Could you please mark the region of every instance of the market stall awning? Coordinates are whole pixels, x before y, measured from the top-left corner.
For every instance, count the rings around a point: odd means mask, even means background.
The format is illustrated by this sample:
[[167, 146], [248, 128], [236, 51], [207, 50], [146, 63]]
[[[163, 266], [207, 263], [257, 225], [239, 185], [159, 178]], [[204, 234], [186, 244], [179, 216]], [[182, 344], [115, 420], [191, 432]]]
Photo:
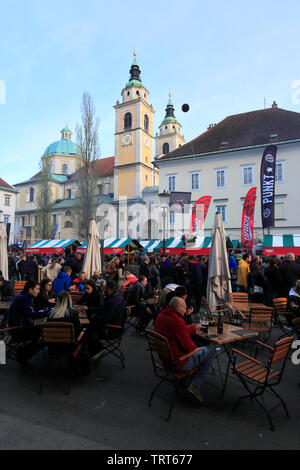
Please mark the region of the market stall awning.
[[185, 252], [184, 242], [183, 244], [182, 238], [178, 237], [172, 237], [167, 240], [166, 241], [166, 254], [181, 254], [184, 250]]
[[65, 248], [69, 247], [74, 244], [74, 248], [75, 248], [80, 245], [79, 241], [75, 239], [68, 239], [66, 240], [42, 240], [37, 242], [31, 246], [26, 248], [26, 253], [54, 253], [59, 254], [64, 252]]
[[[187, 243], [184, 251], [188, 254], [190, 255], [194, 254], [209, 255], [210, 253], [211, 244], [212, 240], [212, 237], [197, 237], [194, 243], [193, 244]], [[239, 247], [239, 240], [231, 240], [232, 245], [234, 250], [235, 249]], [[226, 242], [228, 239], [228, 237], [226, 237]]]
[[[106, 238], [108, 239], [104, 239], [104, 253], [107, 254], [120, 254], [124, 253], [124, 251], [128, 246], [132, 249], [141, 249], [143, 248], [141, 244], [136, 240], [129, 238]], [[86, 241], [85, 243], [82, 243], [80, 247], [75, 251], [78, 252], [84, 253], [86, 249], [87, 245]], [[99, 250], [101, 246], [101, 240], [99, 244]]]
[[148, 253], [159, 252], [159, 249], [163, 246], [163, 242], [160, 240], [144, 240], [139, 243], [143, 246], [144, 252]]
[[265, 235], [263, 241], [263, 254], [268, 255], [279, 255], [283, 256], [290, 252], [294, 253], [296, 255], [300, 255], [300, 234], [288, 234], [284, 235]]

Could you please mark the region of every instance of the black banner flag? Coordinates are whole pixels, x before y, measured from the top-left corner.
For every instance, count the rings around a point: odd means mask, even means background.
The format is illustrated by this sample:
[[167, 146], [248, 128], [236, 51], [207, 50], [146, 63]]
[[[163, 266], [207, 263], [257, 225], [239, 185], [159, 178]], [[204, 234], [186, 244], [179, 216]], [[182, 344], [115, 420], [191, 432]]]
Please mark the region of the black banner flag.
[[261, 186], [261, 206], [262, 228], [274, 227], [274, 209], [275, 187], [275, 171], [276, 157], [277, 147], [274, 145], [269, 145], [265, 150], [262, 157], [260, 178]]

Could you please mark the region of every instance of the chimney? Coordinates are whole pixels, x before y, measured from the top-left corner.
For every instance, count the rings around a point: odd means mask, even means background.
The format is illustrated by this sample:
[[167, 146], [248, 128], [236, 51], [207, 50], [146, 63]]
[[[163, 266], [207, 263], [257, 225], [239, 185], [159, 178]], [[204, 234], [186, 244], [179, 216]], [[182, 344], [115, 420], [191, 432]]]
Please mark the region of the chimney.
[[272, 106], [272, 108], [278, 108], [278, 106], [275, 100], [274, 99]]

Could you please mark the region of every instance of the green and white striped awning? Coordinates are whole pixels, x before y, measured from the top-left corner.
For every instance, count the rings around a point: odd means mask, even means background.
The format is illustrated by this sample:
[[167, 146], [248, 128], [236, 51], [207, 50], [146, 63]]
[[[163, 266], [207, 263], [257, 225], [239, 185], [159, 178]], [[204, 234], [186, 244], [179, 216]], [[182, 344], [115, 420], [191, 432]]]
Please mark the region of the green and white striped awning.
[[25, 251], [29, 253], [63, 253], [64, 249], [69, 246], [72, 245], [78, 246], [80, 243], [75, 239], [67, 239], [65, 240], [41, 240], [29, 247], [27, 247]]
[[[137, 240], [133, 240], [132, 238], [108, 238], [104, 239], [104, 247], [105, 253], [109, 254], [116, 253], [121, 253], [129, 246], [132, 248], [142, 248], [140, 244]], [[77, 251], [80, 252], [85, 252], [87, 246], [87, 242], [83, 242]], [[99, 241], [99, 249], [101, 246], [101, 241]]]
[[290, 252], [299, 255], [300, 253], [300, 234], [288, 234], [284, 235], [265, 235], [263, 241], [263, 253], [267, 255], [285, 255]]

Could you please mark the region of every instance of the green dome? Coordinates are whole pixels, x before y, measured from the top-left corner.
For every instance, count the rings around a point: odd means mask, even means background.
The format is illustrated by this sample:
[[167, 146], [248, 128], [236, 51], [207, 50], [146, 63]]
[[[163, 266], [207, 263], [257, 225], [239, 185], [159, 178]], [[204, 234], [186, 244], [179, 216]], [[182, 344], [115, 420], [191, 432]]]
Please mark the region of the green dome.
[[165, 118], [164, 119], [161, 124], [161, 125], [169, 123], [178, 123], [177, 119], [175, 117], [171, 116]]
[[126, 83], [125, 88], [131, 87], [132, 86], [141, 87], [145, 88], [143, 84], [140, 80], [131, 79], [131, 80]]
[[48, 146], [45, 151], [43, 155], [44, 156], [50, 156], [58, 154], [61, 155], [75, 155], [79, 156], [80, 154], [79, 147], [75, 143], [70, 140], [61, 140], [53, 143]]

